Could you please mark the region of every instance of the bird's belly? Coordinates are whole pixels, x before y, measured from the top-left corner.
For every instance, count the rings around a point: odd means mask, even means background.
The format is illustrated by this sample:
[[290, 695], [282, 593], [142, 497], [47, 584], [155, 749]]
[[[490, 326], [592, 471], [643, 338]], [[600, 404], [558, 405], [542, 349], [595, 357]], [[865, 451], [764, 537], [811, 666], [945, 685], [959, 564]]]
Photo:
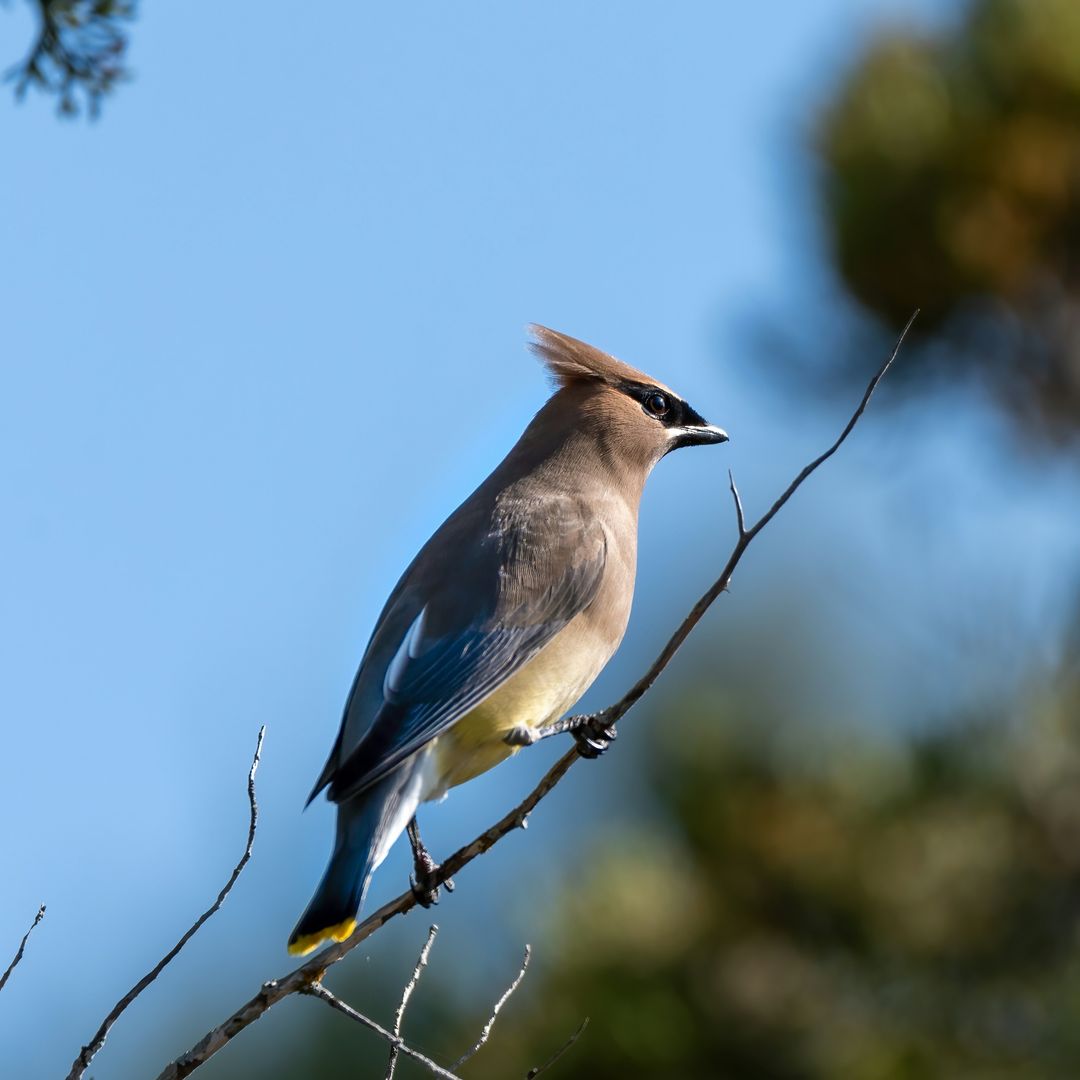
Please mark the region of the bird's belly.
[[581, 697], [609, 658], [610, 652], [584, 648], [574, 634], [552, 642], [486, 700], [458, 721], [434, 742], [434, 760], [437, 783], [428, 798], [439, 798], [450, 788], [473, 778], [513, 755], [521, 747], [508, 745], [504, 740], [507, 733], [517, 727], [539, 727], [560, 717]]

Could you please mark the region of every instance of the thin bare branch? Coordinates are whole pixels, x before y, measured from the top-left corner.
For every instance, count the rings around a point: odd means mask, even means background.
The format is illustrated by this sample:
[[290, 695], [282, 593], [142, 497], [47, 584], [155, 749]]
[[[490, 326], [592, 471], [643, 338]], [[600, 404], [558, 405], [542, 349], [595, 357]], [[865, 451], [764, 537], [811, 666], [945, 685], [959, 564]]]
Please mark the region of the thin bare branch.
[[[429, 929], [427, 940], [421, 950], [412, 974], [403, 991], [399, 1006], [395, 1015], [393, 1031], [394, 1036], [400, 1038], [404, 1016], [409, 1001], [427, 964], [430, 951], [438, 931], [438, 925], [432, 924]], [[385, 1080], [393, 1080], [400, 1051], [399, 1045], [392, 1044], [389, 1053], [388, 1067]]]
[[389, 1042], [394, 1047], [423, 1065], [435, 1075], [450, 1080], [461, 1080], [454, 1073], [445, 1069], [429, 1058], [408, 1046], [401, 1037], [387, 1030], [337, 997], [319, 982], [312, 982], [300, 989], [300, 993], [317, 998], [348, 1017], [373, 1031]]
[[805, 480], [821, 465], [835, 454], [848, 437], [863, 414], [879, 384], [894, 362], [911, 327], [919, 313], [918, 308], [910, 317], [900, 334], [889, 356], [870, 381], [858, 406], [841, 433], [832, 445], [824, 452], [802, 469], [784, 492], [750, 530], [751, 537], [762, 530], [788, 501]]
[[46, 908], [45, 904], [41, 904], [30, 926], [22, 938], [16, 953], [14, 957], [0, 978], [0, 991], [4, 988], [15, 967], [19, 964], [23, 957], [28, 940], [32, 932], [42, 920], [45, 914]]
[[[338, 962], [393, 918], [406, 913], [418, 905], [415, 893], [409, 889], [373, 913], [363, 921], [346, 941], [328, 946], [282, 978], [265, 983], [255, 995], [224, 1021], [203, 1036], [191, 1049], [169, 1064], [159, 1075], [158, 1080], [183, 1080], [225, 1046], [238, 1034], [280, 1001], [321, 978], [326, 969]], [[557, 761], [528, 796], [494, 825], [440, 863], [434, 877], [440, 884], [487, 851], [504, 836], [517, 829], [525, 828], [528, 816], [539, 802], [554, 788], [579, 757], [576, 750], [570, 750]]]
[[[346, 941], [329, 945], [284, 977], [264, 984], [258, 993], [220, 1024], [205, 1034], [192, 1048], [164, 1068], [156, 1080], [182, 1080], [206, 1062], [238, 1034], [284, 998], [318, 981], [329, 967], [337, 963], [390, 920], [409, 911], [418, 903], [411, 888], [364, 919]], [[691, 609], [649, 669], [618, 702], [596, 714], [610, 726], [628, 712], [647, 692], [714, 601], [727, 588], [739, 562], [752, 540], [775, 516], [807, 478], [842, 445], [862, 415], [876, 387], [891, 366], [914, 318], [913, 314], [888, 358], [871, 380], [855, 412], [833, 445], [803, 469], [755, 526], [741, 533], [721, 574]], [[558, 759], [528, 796], [494, 825], [440, 863], [433, 876], [433, 886], [443, 883], [511, 832], [524, 828], [532, 811], [547, 796], [581, 757], [575, 746]], [[560, 730], [570, 730], [575, 717]]]
[[260, 759], [265, 730], [265, 725], [258, 732], [257, 743], [247, 780], [247, 792], [249, 803], [249, 828], [244, 852], [213, 904], [201, 914], [167, 954], [114, 1005], [89, 1043], [82, 1047], [69, 1072], [67, 1080], [80, 1080], [92, 1060], [103, 1045], [112, 1026], [121, 1015], [179, 953], [200, 928], [220, 909], [251, 857], [258, 820], [258, 808], [256, 799], [255, 778]]
[[526, 1074], [526, 1080], [532, 1080], [558, 1061], [574, 1044], [585, 1030], [589, 1022], [589, 1017], [585, 1017], [580, 1026], [560, 1048], [543, 1064], [532, 1069]]
[[515, 979], [496, 1003], [490, 1017], [484, 1026], [476, 1043], [459, 1058], [453, 1065], [453, 1069], [457, 1070], [478, 1052], [489, 1039], [497, 1017], [502, 1008], [517, 989], [523, 980], [527, 970], [531, 954], [530, 946], [526, 944], [524, 952], [523, 962]]
[[736, 513], [738, 533], [740, 539], [746, 534], [744, 510], [739, 492], [735, 482], [732, 470], [728, 469], [728, 473], [730, 490], [733, 497]]

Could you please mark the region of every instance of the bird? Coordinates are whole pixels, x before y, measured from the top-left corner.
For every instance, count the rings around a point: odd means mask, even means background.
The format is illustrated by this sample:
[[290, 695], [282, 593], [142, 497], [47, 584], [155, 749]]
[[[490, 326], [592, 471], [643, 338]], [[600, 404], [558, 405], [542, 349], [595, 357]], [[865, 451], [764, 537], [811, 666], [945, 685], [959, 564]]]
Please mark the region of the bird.
[[[351, 687], [336, 740], [308, 800], [308, 805], [324, 790], [337, 808], [336, 834], [328, 868], [287, 942], [290, 954], [305, 955], [327, 940], [344, 941], [354, 931], [372, 874], [407, 828], [417, 864], [416, 890], [435, 867], [414, 830], [416, 810], [508, 758], [575, 705], [616, 651], [628, 624], [636, 577], [638, 514], [644, 483], [657, 462], [675, 448], [727, 442], [727, 432], [711, 424], [669, 387], [599, 349], [547, 327], [531, 326], [531, 348], [547, 369], [555, 389], [502, 462], [432, 535], [397, 582], [379, 616]], [[615, 737], [613, 728], [575, 732], [585, 756], [595, 756]], [[431, 902], [435, 894], [421, 888], [417, 898]]]

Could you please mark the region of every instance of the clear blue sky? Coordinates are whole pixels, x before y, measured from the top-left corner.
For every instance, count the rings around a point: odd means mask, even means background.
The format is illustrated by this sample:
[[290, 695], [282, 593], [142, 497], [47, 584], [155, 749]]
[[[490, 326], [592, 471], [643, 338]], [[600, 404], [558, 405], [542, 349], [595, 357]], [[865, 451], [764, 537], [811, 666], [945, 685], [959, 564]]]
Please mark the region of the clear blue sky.
[[[144, 5], [131, 37], [136, 80], [119, 91], [97, 124], [58, 122], [48, 101], [0, 99], [5, 214], [0, 222], [0, 389], [2, 830], [1, 960], [43, 899], [50, 910], [0, 1003], [0, 1075], [58, 1076], [108, 1008], [216, 892], [243, 843], [243, 780], [259, 724], [269, 727], [259, 787], [263, 812], [255, 862], [216, 921], [112, 1036], [94, 1075], [147, 1076], [180, 1049], [170, 1011], [214, 1022], [287, 964], [282, 943], [324, 865], [332, 819], [324, 805], [299, 813], [336, 728], [341, 704], [378, 607], [415, 548], [500, 457], [544, 398], [545, 380], [523, 349], [523, 324], [539, 320], [590, 340], [657, 374], [734, 435], [730, 448], [678, 455], [658, 469], [645, 507], [638, 608], [624, 651], [591, 700], [617, 693], [704, 583], [732, 528], [722, 469], [734, 465], [754, 509], [835, 431], [837, 418], [777, 400], [742, 349], [741, 318], [760, 302], [782, 308], [806, 298], [805, 176], [789, 167], [802, 122], [861, 39], [886, 15], [938, 14], [939, 4], [890, 0], [752, 4], [525, 3]], [[975, 597], [1003, 580], [1028, 601], [1007, 617], [1043, 620], [1078, 525], [985, 446], [1000, 434], [979, 410], [881, 422], [777, 526], [738, 585], [744, 610], [769, 580], [799, 574], [831, 594], [865, 651], [858, 676], [840, 681], [840, 706], [855, 712], [923, 667], [918, 627], [952, 605], [929, 595], [884, 626], [868, 612], [866, 579], [915, 595], [926, 570]], [[430, 815], [435, 849], [465, 838], [523, 790], [554, 750], [540, 748], [528, 759], [459, 792]], [[521, 845], [454, 897], [458, 909], [484, 910], [484, 888], [508, 890]], [[0, 11], [5, 65], [32, 36], [28, 4]], [[375, 903], [403, 885], [400, 859], [373, 889]]]

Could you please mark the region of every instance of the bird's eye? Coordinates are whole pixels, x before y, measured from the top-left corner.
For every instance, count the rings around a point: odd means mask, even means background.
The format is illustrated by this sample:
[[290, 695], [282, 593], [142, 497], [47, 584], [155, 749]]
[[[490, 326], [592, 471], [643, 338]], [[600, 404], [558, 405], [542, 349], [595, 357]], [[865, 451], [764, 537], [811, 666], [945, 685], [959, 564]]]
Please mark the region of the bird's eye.
[[648, 394], [644, 399], [643, 404], [646, 411], [651, 415], [659, 419], [661, 419], [669, 413], [670, 409], [670, 405], [666, 395], [655, 391]]

